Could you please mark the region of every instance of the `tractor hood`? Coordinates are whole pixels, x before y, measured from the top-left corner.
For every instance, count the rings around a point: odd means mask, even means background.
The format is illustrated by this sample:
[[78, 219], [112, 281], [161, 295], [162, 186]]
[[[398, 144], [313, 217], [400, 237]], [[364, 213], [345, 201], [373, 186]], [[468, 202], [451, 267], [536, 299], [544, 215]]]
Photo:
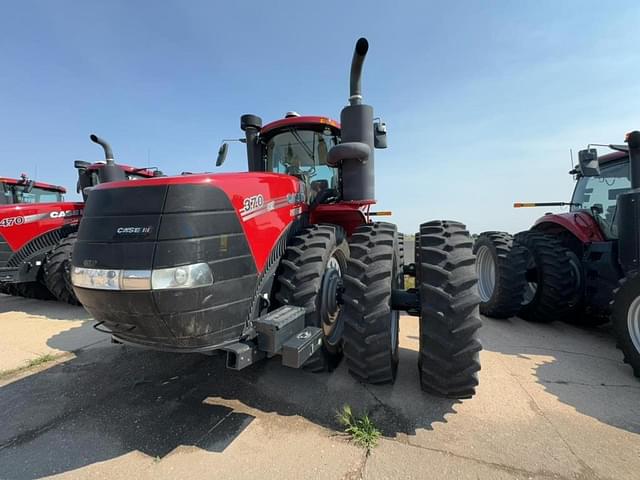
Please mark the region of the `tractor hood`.
[[110, 183], [98, 186], [89, 196], [73, 254], [73, 283], [77, 297], [95, 319], [104, 323], [120, 340], [163, 349], [189, 351], [206, 350], [239, 338], [251, 314], [258, 282], [274, 248], [292, 223], [301, 213], [303, 196], [299, 179], [285, 175], [258, 173], [189, 175]]

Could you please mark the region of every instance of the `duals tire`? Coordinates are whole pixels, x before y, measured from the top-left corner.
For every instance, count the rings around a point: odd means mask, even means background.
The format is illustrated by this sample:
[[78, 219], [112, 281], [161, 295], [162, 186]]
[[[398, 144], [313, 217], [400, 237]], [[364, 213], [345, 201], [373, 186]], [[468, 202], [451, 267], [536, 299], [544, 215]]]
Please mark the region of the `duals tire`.
[[480, 366], [479, 353], [482, 347], [478, 337], [478, 330], [481, 326], [479, 311], [480, 299], [477, 292], [477, 279], [471, 237], [463, 224], [450, 221], [432, 221], [421, 225], [420, 234], [416, 236], [416, 258], [420, 263], [416, 265], [421, 304], [419, 366], [420, 381], [422, 389], [433, 394], [449, 398], [470, 398], [475, 394]]

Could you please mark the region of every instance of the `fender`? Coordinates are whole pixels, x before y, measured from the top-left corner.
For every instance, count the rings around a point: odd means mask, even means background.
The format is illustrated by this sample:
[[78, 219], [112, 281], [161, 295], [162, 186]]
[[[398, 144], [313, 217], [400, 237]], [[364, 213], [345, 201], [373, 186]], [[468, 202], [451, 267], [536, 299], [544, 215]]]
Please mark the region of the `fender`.
[[585, 244], [605, 241], [605, 238], [599, 226], [593, 217], [588, 213], [584, 211], [577, 211], [558, 214], [547, 214], [538, 219], [532, 228], [533, 230], [550, 231], [566, 230], [576, 237], [581, 243]]
[[64, 226], [78, 224], [82, 215], [84, 204], [77, 202], [59, 202], [53, 203], [17, 204], [0, 207], [0, 236], [8, 245], [11, 251], [15, 252], [35, 238]]

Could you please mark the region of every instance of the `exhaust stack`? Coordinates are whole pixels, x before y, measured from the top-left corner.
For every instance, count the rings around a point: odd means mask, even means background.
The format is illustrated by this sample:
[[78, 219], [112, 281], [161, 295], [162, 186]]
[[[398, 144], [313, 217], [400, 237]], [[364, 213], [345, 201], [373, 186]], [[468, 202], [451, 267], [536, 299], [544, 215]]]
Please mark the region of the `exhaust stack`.
[[634, 131], [627, 134], [625, 139], [628, 145], [631, 190], [617, 196], [616, 218], [618, 233], [618, 254], [619, 262], [625, 274], [629, 275], [640, 270], [640, 131]]
[[365, 58], [369, 47], [367, 39], [363, 37], [357, 41], [352, 60], [350, 76], [350, 95], [349, 99], [350, 105], [358, 105], [362, 103], [362, 90], [361, 86], [362, 70]]
[[106, 164], [100, 168], [98, 172], [100, 183], [103, 183], [127, 180], [127, 175], [123, 169], [115, 163], [113, 153], [111, 147], [108, 142], [94, 134], [90, 134], [91, 141], [99, 145], [103, 148], [105, 156]]
[[94, 134], [91, 134], [90, 137], [91, 141], [99, 145], [103, 148], [105, 155], [106, 165], [114, 165], [114, 158], [111, 147], [108, 142]]
[[631, 188], [634, 190], [640, 188], [640, 131], [634, 131], [627, 134], [626, 139], [629, 151], [630, 167], [630, 174]]
[[343, 179], [342, 188], [342, 198], [346, 201], [373, 201], [375, 197], [374, 158], [374, 147], [373, 107], [362, 103], [362, 91], [361, 84], [363, 64], [369, 47], [368, 41], [364, 38], [360, 38], [356, 44], [351, 64], [349, 105], [341, 111], [341, 143], [330, 150], [327, 163], [335, 167], [341, 166]]

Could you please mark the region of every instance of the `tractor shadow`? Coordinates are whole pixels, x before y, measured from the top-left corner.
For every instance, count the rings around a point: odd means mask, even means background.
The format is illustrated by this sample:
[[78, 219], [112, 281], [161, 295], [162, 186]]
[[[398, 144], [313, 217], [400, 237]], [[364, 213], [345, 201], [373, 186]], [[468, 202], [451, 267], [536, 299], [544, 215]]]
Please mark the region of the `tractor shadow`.
[[[87, 349], [75, 351], [76, 358], [20, 379], [0, 381], [0, 465], [6, 478], [29, 479], [62, 473], [137, 451], [160, 460], [180, 446], [195, 446], [211, 452], [222, 452], [257, 418], [265, 422], [272, 421], [271, 413], [280, 416], [299, 416], [338, 433], [342, 431], [335, 414], [346, 403], [359, 412], [367, 411], [385, 436], [393, 437], [402, 434], [414, 435], [417, 429], [432, 429], [435, 422], [447, 422], [445, 416], [455, 413], [456, 400], [445, 400], [427, 395], [420, 390], [417, 373], [417, 352], [407, 348], [401, 348], [398, 378], [394, 386], [374, 386], [360, 384], [349, 375], [344, 362], [332, 373], [314, 374], [281, 366], [278, 357], [254, 365], [240, 372], [225, 369], [225, 356], [213, 356], [161, 353], [102, 342]], [[67, 332], [56, 335], [59, 342]]]
[[630, 367], [622, 362], [622, 354], [616, 347], [611, 325], [596, 327], [579, 327], [560, 322], [545, 324], [530, 323], [520, 319], [498, 320], [485, 318], [482, 332], [484, 349], [517, 357], [525, 362], [516, 362], [512, 368], [518, 368], [513, 373], [526, 378], [530, 376], [548, 392], [563, 403], [572, 407], [577, 411], [611, 426], [634, 433], [640, 433], [640, 416], [637, 411], [640, 400], [640, 379], [634, 377]]

